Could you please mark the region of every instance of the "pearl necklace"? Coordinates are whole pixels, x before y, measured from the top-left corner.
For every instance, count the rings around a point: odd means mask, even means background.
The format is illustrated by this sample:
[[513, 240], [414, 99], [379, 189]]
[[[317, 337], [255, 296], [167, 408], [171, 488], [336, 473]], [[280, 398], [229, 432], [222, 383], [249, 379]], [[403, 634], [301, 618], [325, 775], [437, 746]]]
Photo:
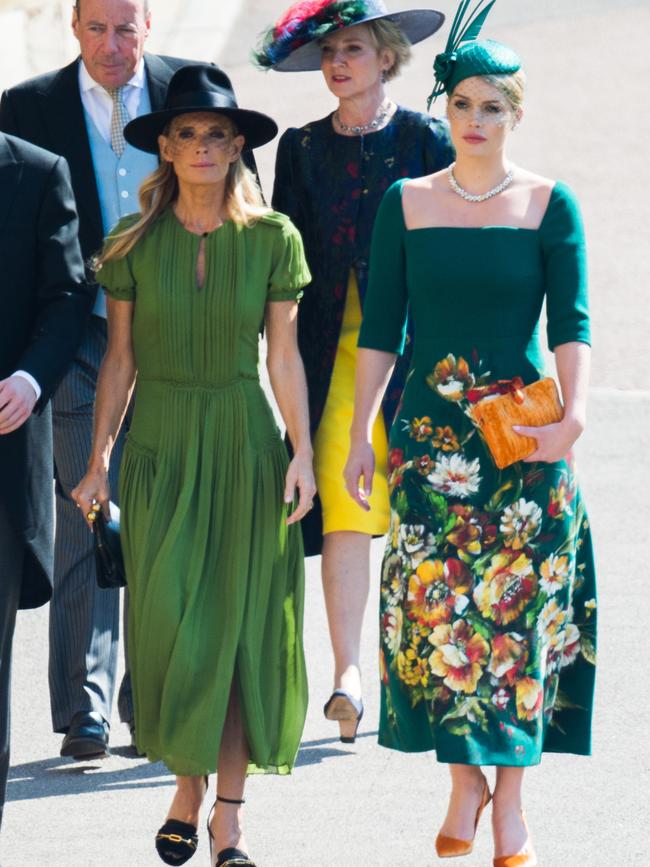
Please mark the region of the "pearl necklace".
[[487, 200], [497, 195], [506, 189], [511, 183], [513, 179], [513, 169], [511, 168], [503, 180], [496, 186], [483, 194], [477, 195], [470, 193], [460, 186], [456, 179], [453, 171], [455, 163], [448, 167], [449, 184], [454, 192], [465, 200], [471, 203], [479, 203]]
[[389, 112], [390, 106], [390, 102], [381, 104], [375, 118], [365, 125], [348, 126], [341, 120], [339, 110], [334, 113], [334, 118], [341, 131], [345, 133], [359, 135], [375, 130], [382, 124]]

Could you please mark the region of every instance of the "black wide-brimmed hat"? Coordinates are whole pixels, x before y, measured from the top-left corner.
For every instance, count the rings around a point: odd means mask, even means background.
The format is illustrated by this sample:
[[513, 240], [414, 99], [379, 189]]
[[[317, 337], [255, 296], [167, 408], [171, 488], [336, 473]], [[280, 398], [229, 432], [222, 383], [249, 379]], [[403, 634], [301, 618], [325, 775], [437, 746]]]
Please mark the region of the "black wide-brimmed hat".
[[278, 134], [278, 126], [272, 118], [260, 112], [239, 108], [228, 76], [215, 66], [206, 64], [195, 64], [182, 67], [171, 78], [163, 110], [150, 113], [130, 121], [124, 129], [124, 136], [132, 146], [150, 153], [159, 153], [158, 138], [172, 119], [180, 115], [197, 112], [212, 112], [224, 115], [233, 121], [238, 131], [245, 139], [244, 149], [260, 147], [273, 139]]
[[412, 44], [419, 42], [435, 33], [444, 24], [444, 13], [431, 9], [406, 10], [398, 12], [389, 12], [383, 0], [312, 0], [308, 2], [301, 1], [293, 4], [275, 24], [262, 37], [253, 58], [258, 66], [265, 69], [272, 68], [278, 71], [313, 71], [321, 69], [321, 53], [320, 40], [334, 32], [349, 27], [374, 21], [386, 20], [395, 24]]

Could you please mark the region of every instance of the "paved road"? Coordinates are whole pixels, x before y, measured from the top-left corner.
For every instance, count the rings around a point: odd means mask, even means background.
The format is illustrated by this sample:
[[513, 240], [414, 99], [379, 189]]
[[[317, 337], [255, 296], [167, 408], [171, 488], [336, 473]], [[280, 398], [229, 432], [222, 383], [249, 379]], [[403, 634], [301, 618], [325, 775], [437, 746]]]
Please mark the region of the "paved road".
[[[649, 864], [647, 806], [650, 799], [650, 759], [648, 751], [650, 620], [647, 589], [648, 459], [644, 443], [650, 428], [648, 279], [646, 202], [649, 179], [646, 156], [650, 125], [647, 109], [649, 3], [626, 0], [547, 0], [542, 4], [500, 0], [485, 33], [515, 44], [525, 58], [530, 80], [528, 113], [513, 146], [519, 163], [571, 183], [583, 202], [590, 243], [595, 336], [595, 364], [589, 429], [580, 443], [579, 460], [598, 548], [601, 602], [601, 652], [594, 759], [547, 756], [541, 767], [528, 773], [527, 807], [542, 867], [624, 867]], [[261, 867], [328, 867], [333, 864], [372, 864], [378, 867], [421, 867], [436, 864], [433, 843], [447, 797], [447, 774], [430, 755], [405, 756], [377, 748], [376, 590], [368, 608], [363, 661], [367, 687], [367, 713], [362, 737], [354, 748], [339, 744], [320, 712], [330, 686], [330, 658], [316, 560], [308, 565], [306, 640], [312, 701], [297, 769], [291, 778], [252, 778], [248, 788], [248, 834]], [[127, 757], [127, 733], [114, 720], [114, 758], [94, 765], [79, 765], [58, 759], [59, 737], [50, 734], [45, 672], [47, 636], [46, 611], [22, 614], [15, 643], [13, 767], [0, 853], [1, 867], [102, 867], [158, 864], [151, 841], [171, 796], [173, 780], [163, 767]], [[282, 127], [325, 114], [332, 106], [317, 74], [287, 75], [257, 73], [247, 65], [247, 53], [258, 32], [284, 5], [276, 0], [250, 0], [219, 57], [235, 77], [242, 105], [274, 110]], [[424, 43], [408, 72], [390, 91], [404, 104], [422, 108], [429, 87], [432, 47]], [[491, 862], [490, 836], [485, 822], [466, 867], [487, 867]], [[264, 149], [260, 161], [265, 187], [271, 189], [274, 148]], [[208, 864], [204, 832], [193, 864]], [[375, 576], [382, 550], [374, 547]], [[456, 5], [444, 0], [439, 7], [448, 12]], [[406, 8], [408, 4], [392, 1], [391, 8]]]

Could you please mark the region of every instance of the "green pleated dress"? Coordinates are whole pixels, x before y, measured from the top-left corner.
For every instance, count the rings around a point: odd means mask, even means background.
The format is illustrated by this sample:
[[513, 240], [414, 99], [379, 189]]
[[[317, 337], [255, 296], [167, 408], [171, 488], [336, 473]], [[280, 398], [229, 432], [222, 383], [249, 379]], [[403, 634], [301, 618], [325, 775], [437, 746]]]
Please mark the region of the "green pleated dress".
[[590, 527], [571, 457], [552, 463], [518, 463], [499, 471], [471, 417], [472, 400], [483, 387], [519, 376], [528, 384], [543, 376], [544, 363], [539, 344], [539, 314], [546, 301], [548, 346], [590, 341], [586, 291], [586, 259], [582, 223], [574, 196], [564, 184], [556, 183], [539, 229], [496, 226], [477, 228], [438, 227], [407, 230], [402, 216], [402, 180], [388, 189], [379, 211], [373, 237], [369, 286], [359, 340], [360, 347], [395, 353], [403, 347], [407, 306], [415, 323], [415, 343], [408, 381], [389, 436], [391, 520], [381, 575], [380, 658], [382, 683], [379, 740], [385, 747], [408, 752], [435, 750], [440, 762], [479, 765], [528, 766], [539, 762], [544, 751], [590, 754], [596, 643], [596, 578]]
[[[302, 642], [304, 586], [303, 551], [299, 526], [287, 527], [283, 498], [287, 453], [258, 377], [258, 340], [267, 302], [297, 299], [310, 279], [299, 234], [287, 218], [273, 212], [248, 229], [229, 221], [206, 238], [205, 286], [197, 288], [196, 265], [201, 237], [187, 232], [168, 209], [126, 258], [105, 264], [98, 277], [114, 299], [134, 301], [133, 342], [138, 372], [134, 415], [121, 467], [122, 538], [130, 597], [129, 648], [138, 747], [152, 761], [162, 760], [177, 775], [214, 773], [233, 678], [238, 686], [250, 753], [250, 771], [289, 773], [297, 754], [307, 706], [307, 685]], [[123, 229], [133, 217], [123, 220], [115, 230]]]

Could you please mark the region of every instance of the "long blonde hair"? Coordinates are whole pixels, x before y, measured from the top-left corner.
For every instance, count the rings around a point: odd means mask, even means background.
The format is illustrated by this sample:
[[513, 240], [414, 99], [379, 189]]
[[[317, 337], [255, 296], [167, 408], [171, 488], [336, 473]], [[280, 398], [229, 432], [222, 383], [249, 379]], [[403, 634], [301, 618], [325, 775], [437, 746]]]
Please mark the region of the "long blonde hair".
[[[172, 163], [162, 159], [160, 166], [144, 180], [139, 190], [140, 218], [125, 229], [111, 236], [93, 263], [96, 271], [106, 262], [125, 257], [130, 252], [164, 212], [176, 201], [179, 191], [178, 180]], [[269, 209], [265, 204], [256, 178], [244, 163], [241, 155], [230, 166], [226, 178], [224, 196], [224, 207], [226, 218], [236, 223], [249, 227], [258, 219], [268, 213]]]

